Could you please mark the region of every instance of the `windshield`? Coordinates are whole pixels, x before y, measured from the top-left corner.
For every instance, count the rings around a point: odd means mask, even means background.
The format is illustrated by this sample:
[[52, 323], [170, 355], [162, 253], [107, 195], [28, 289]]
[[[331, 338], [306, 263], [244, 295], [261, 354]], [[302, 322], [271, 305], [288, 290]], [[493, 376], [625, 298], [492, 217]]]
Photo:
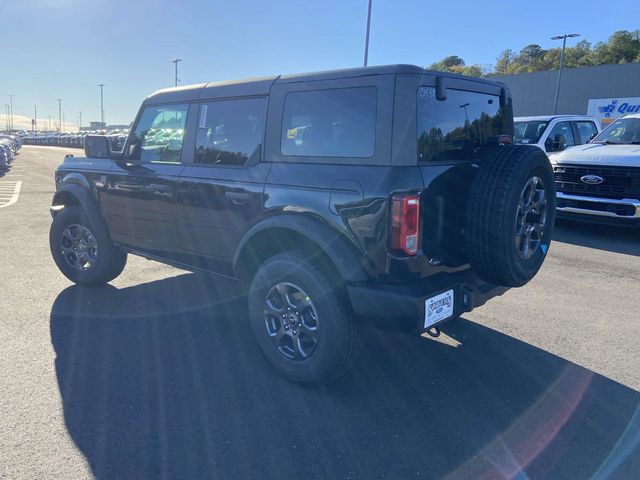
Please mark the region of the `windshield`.
[[640, 144], [640, 118], [635, 117], [631, 118], [622, 118], [615, 121], [607, 127], [607, 128], [594, 138], [593, 143], [624, 144]]
[[514, 122], [514, 139], [516, 143], [525, 144], [536, 143], [539, 141], [548, 125], [548, 121], [533, 120], [531, 121], [518, 121]]

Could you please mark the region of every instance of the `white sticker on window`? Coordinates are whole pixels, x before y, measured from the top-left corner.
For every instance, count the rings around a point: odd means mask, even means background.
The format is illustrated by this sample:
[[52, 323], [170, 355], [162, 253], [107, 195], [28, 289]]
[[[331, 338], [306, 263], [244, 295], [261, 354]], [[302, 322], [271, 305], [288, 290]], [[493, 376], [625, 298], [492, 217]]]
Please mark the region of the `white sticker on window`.
[[432, 87], [422, 87], [419, 89], [419, 93], [420, 97], [433, 98], [437, 97], [436, 96], [436, 89]]
[[206, 128], [206, 121], [208, 109], [208, 105], [201, 105], [200, 109], [199, 124], [199, 128]]

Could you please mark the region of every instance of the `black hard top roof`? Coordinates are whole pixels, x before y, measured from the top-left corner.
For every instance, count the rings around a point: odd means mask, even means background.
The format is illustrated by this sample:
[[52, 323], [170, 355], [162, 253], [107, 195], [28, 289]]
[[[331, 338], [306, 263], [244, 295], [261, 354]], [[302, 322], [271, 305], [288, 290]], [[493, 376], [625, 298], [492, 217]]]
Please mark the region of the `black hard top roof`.
[[477, 78], [464, 77], [460, 75], [428, 70], [414, 65], [397, 64], [393, 65], [354, 68], [278, 76], [208, 83], [163, 89], [156, 92], [145, 99], [144, 104], [153, 104], [183, 102], [239, 96], [257, 96], [269, 94], [272, 85], [279, 84], [325, 80], [374, 75], [397, 74], [427, 74], [455, 78], [461, 78], [486, 83], [494, 84], [499, 83]]

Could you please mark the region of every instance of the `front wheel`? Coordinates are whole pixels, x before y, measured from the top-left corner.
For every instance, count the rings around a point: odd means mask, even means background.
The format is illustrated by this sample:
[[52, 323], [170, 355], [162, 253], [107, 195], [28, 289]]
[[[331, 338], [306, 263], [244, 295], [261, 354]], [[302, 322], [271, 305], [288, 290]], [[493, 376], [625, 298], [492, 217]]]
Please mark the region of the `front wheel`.
[[76, 284], [90, 286], [102, 285], [116, 278], [123, 271], [127, 258], [126, 252], [114, 246], [105, 228], [97, 222], [90, 222], [84, 210], [79, 206], [68, 206], [54, 217], [50, 231], [50, 249], [55, 262], [62, 273], [70, 280]]
[[300, 253], [292, 252], [277, 255], [267, 260], [258, 270], [250, 286], [249, 299], [250, 322], [256, 339], [262, 351], [273, 366], [288, 379], [303, 384], [317, 384], [329, 382], [343, 374], [355, 360], [359, 351], [359, 341], [356, 322], [348, 313], [348, 306], [340, 289], [328, 274], [310, 262]]

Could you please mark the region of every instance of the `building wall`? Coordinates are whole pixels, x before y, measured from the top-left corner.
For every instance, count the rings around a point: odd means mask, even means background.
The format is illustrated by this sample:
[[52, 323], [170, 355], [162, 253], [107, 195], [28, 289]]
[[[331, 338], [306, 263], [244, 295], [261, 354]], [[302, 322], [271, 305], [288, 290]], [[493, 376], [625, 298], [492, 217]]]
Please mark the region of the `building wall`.
[[[567, 69], [563, 70], [558, 106], [558, 114], [587, 114], [588, 99], [622, 97], [640, 97], [640, 63], [631, 63]], [[513, 96], [514, 106], [514, 112], [515, 116], [544, 115], [553, 114], [553, 107], [558, 71], [550, 71], [491, 77], [493, 79], [506, 83], [510, 88]]]

